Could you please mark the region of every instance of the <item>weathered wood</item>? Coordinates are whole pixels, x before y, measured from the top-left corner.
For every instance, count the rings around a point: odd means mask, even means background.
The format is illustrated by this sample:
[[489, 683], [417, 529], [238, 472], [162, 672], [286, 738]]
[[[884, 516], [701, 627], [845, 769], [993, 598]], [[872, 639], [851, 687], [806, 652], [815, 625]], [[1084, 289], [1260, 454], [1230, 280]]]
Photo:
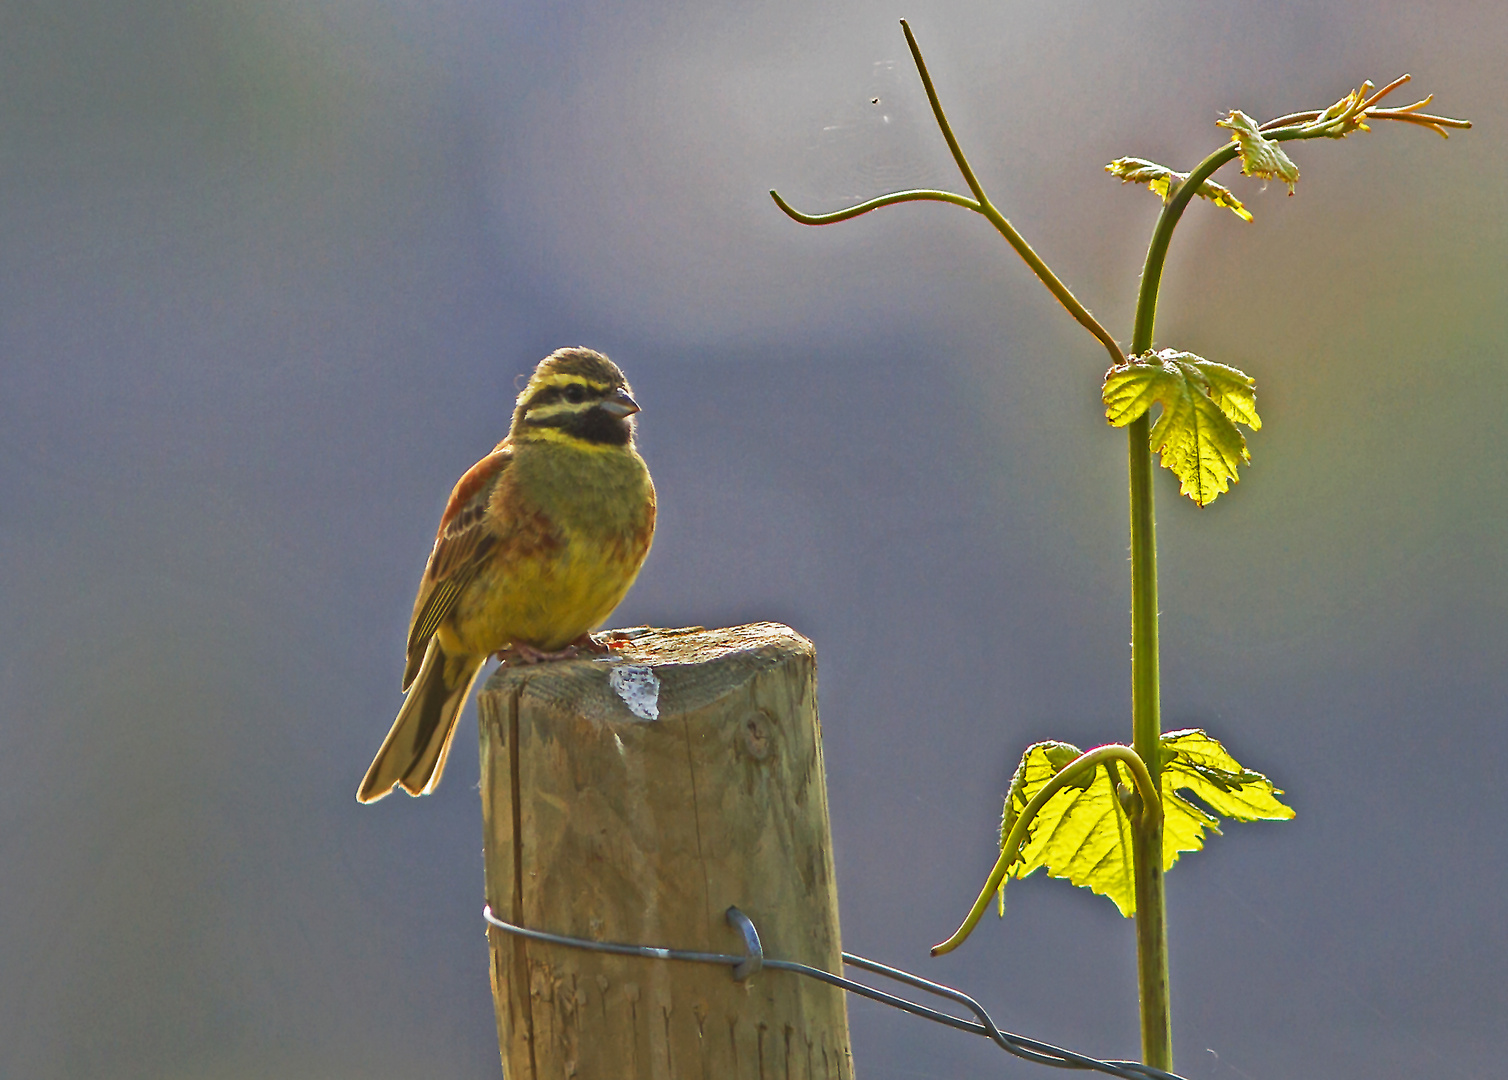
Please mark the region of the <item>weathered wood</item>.
[[[614, 662], [582, 660], [498, 669], [479, 696], [487, 897], [495, 913], [514, 924], [588, 939], [737, 954], [745, 950], [724, 915], [735, 904], [756, 922], [767, 954], [841, 972], [839, 925], [811, 643], [785, 626], [758, 623], [726, 630], [633, 630]], [[739, 984], [725, 967], [606, 955], [532, 942], [491, 927], [492, 976], [504, 1070], [507, 1080], [574, 1077], [580, 1080], [852, 1080], [846, 1008], [843, 991], [788, 972], [764, 971]], [[637, 717], [610, 685], [610, 671], [625, 664], [651, 666], [659, 680], [658, 720]]]

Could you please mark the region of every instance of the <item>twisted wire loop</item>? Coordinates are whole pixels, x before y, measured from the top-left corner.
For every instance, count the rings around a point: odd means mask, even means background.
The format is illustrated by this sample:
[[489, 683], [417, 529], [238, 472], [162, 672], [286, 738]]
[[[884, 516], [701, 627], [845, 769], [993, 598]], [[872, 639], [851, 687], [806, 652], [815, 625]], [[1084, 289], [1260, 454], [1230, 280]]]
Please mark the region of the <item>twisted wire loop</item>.
[[988, 1037], [1003, 1050], [1025, 1060], [1053, 1067], [1095, 1071], [1131, 1080], [1184, 1080], [1179, 1076], [1135, 1061], [1097, 1059], [1046, 1043], [1002, 1031], [975, 999], [960, 991], [848, 952], [841, 953], [845, 964], [954, 1002], [970, 1012], [977, 1018], [972, 1020], [956, 1016], [805, 964], [765, 957], [756, 926], [738, 907], [730, 907], [726, 914], [729, 924], [743, 936], [746, 952], [742, 955], [703, 952], [586, 940], [527, 928], [499, 919], [488, 906], [484, 906], [483, 917], [494, 928], [531, 940], [590, 951], [651, 959], [715, 964], [731, 967], [734, 980], [741, 981], [764, 969], [788, 971], [841, 988], [846, 991], [954, 1029]]

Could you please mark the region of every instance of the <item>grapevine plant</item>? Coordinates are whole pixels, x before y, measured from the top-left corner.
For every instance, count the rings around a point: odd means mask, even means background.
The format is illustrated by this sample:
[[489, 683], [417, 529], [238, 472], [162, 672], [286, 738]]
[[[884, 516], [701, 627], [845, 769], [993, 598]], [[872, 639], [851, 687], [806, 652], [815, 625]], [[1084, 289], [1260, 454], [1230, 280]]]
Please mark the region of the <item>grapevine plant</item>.
[[1383, 120], [1418, 125], [1443, 135], [1470, 122], [1424, 113], [1431, 97], [1403, 107], [1382, 107], [1383, 99], [1410, 80], [1405, 74], [1378, 91], [1367, 81], [1325, 109], [1293, 113], [1260, 124], [1239, 110], [1216, 122], [1230, 139], [1186, 174], [1135, 156], [1120, 158], [1105, 167], [1124, 183], [1144, 184], [1163, 201], [1143, 267], [1129, 352], [1089, 313], [989, 199], [953, 134], [910, 26], [902, 19], [902, 29], [939, 128], [971, 194], [926, 189], [894, 192], [830, 214], [799, 213], [772, 189], [775, 204], [795, 221], [813, 226], [841, 222], [885, 206], [914, 201], [948, 202], [980, 214], [991, 223], [1074, 318], [1104, 346], [1111, 360], [1100, 389], [1108, 423], [1128, 430], [1132, 596], [1132, 741], [1084, 750], [1065, 742], [1038, 742], [1024, 751], [1005, 799], [998, 860], [960, 930], [932, 950], [934, 955], [953, 950], [969, 935], [994, 898], [1003, 916], [1005, 882], [1045, 870], [1106, 897], [1136, 923], [1143, 1062], [1164, 1071], [1172, 1068], [1164, 875], [1185, 851], [1198, 851], [1222, 817], [1240, 821], [1293, 818], [1271, 779], [1238, 763], [1216, 739], [1201, 729], [1161, 731], [1158, 617], [1152, 454], [1179, 479], [1181, 493], [1203, 507], [1227, 492], [1251, 457], [1241, 428], [1261, 429], [1253, 378], [1241, 370], [1177, 349], [1152, 350], [1158, 294], [1169, 243], [1186, 206], [1198, 196], [1251, 222], [1253, 217], [1231, 190], [1211, 179], [1223, 166], [1239, 160], [1244, 176], [1294, 186], [1300, 172], [1281, 144], [1318, 138], [1341, 139]]

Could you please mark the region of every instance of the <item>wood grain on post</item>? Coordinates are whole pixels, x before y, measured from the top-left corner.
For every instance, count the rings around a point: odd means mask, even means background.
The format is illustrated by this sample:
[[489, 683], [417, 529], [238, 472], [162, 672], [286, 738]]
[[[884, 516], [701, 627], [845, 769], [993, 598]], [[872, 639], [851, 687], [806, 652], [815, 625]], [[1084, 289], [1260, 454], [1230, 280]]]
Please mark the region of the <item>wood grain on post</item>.
[[[724, 914], [736, 905], [756, 923], [766, 954], [841, 973], [840, 940], [812, 644], [785, 626], [765, 623], [720, 630], [635, 630], [610, 661], [577, 660], [497, 670], [479, 696], [487, 898], [495, 914], [515, 925], [594, 940], [733, 954], [746, 951]], [[492, 978], [505, 1076], [510, 1080], [575, 1077], [579, 1080], [787, 1080], [852, 1080], [846, 1004], [841, 990], [791, 972], [765, 970], [737, 983], [728, 967], [603, 954], [529, 941], [490, 927]], [[642, 693], [645, 667], [658, 677], [658, 698]]]

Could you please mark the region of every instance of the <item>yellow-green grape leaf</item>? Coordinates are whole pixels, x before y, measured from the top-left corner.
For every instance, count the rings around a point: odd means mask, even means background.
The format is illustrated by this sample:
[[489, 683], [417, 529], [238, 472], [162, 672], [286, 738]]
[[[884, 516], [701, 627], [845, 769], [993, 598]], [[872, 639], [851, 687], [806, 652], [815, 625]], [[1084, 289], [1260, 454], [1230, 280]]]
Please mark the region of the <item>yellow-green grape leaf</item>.
[[[1121, 179], [1123, 183], [1144, 183], [1165, 201], [1169, 198], [1173, 189], [1187, 179], [1188, 174], [1177, 172], [1167, 167], [1140, 158], [1126, 157], [1113, 161], [1105, 166], [1106, 171]], [[1207, 178], [1195, 194], [1230, 210], [1245, 221], [1251, 222], [1253, 217], [1229, 189]]]
[[[1295, 812], [1276, 797], [1282, 793], [1267, 776], [1241, 766], [1216, 739], [1200, 729], [1185, 729], [1161, 735], [1164, 820], [1163, 856], [1165, 870], [1173, 868], [1181, 852], [1202, 850], [1206, 829], [1219, 833], [1217, 815], [1239, 821], [1286, 820], [1295, 817]], [[1212, 810], [1212, 814], [1184, 797], [1186, 791]]]
[[1185, 180], [1187, 175], [1147, 160], [1133, 157], [1122, 157], [1106, 165], [1105, 170], [1126, 183], [1143, 183], [1166, 201], [1173, 187]]
[[1232, 138], [1239, 146], [1243, 174], [1262, 179], [1274, 179], [1287, 183], [1291, 195], [1300, 171], [1277, 142], [1267, 139], [1261, 134], [1257, 122], [1239, 110], [1235, 110], [1227, 118], [1216, 123], [1232, 132]]
[[[1025, 843], [1002, 880], [998, 896], [999, 911], [1003, 914], [1005, 884], [1011, 877], [1022, 879], [1045, 867], [1050, 877], [1062, 878], [1111, 899], [1126, 916], [1133, 914], [1135, 905], [1130, 822], [1117, 796], [1116, 785], [1107, 767], [1088, 772], [1083, 783], [1069, 784], [1048, 800], [1029, 825]], [[1082, 752], [1076, 747], [1062, 742], [1045, 742], [1030, 746], [1022, 756], [1005, 802], [1001, 836], [1002, 846], [1023, 809], [1048, 781]]]
[[1156, 403], [1163, 408], [1151, 431], [1151, 449], [1161, 454], [1161, 464], [1178, 476], [1181, 492], [1203, 507], [1209, 504], [1238, 480], [1237, 465], [1251, 461], [1244, 437], [1236, 427], [1237, 422], [1259, 430], [1262, 423], [1255, 407], [1255, 381], [1237, 369], [1208, 361], [1192, 353], [1164, 350], [1131, 358], [1107, 371], [1101, 393], [1110, 425], [1121, 428], [1142, 416]]
[[[998, 888], [998, 909], [1003, 916], [1005, 885], [1012, 878], [1023, 879], [1040, 870], [1109, 898], [1126, 918], [1135, 915], [1133, 845], [1131, 820], [1120, 796], [1129, 779], [1119, 764], [1109, 760], [1050, 797], [1027, 828], [1026, 839]], [[1216, 740], [1201, 729], [1185, 729], [1161, 735], [1164, 830], [1163, 850], [1164, 870], [1171, 870], [1183, 852], [1202, 850], [1206, 831], [1218, 832], [1221, 816], [1240, 821], [1283, 820], [1294, 817], [1294, 811], [1276, 798], [1281, 792], [1267, 776], [1241, 766]], [[1032, 744], [1023, 754], [1006, 797], [999, 838], [1002, 848], [1025, 807], [1056, 774], [1081, 755], [1079, 748], [1061, 741]]]

